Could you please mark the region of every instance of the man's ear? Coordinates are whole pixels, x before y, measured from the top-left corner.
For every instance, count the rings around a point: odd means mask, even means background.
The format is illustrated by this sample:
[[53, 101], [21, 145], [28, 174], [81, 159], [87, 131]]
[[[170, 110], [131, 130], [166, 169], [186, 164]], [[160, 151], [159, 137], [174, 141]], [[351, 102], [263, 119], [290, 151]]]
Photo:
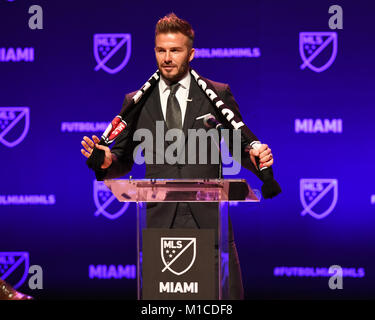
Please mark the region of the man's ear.
[[190, 63], [193, 59], [195, 54], [195, 49], [193, 48], [190, 49], [189, 57], [189, 61]]

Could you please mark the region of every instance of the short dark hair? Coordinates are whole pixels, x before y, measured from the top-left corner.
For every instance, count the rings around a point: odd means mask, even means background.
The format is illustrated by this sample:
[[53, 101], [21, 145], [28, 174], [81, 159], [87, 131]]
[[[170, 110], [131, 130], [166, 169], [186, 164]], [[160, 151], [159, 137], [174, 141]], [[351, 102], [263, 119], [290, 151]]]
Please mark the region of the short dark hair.
[[189, 38], [190, 42], [190, 45], [192, 48], [193, 44], [195, 35], [194, 31], [191, 26], [190, 23], [185, 20], [179, 18], [173, 13], [169, 13], [169, 14], [160, 19], [159, 20], [156, 25], [155, 32], [155, 36], [162, 33], [175, 33], [180, 32]]

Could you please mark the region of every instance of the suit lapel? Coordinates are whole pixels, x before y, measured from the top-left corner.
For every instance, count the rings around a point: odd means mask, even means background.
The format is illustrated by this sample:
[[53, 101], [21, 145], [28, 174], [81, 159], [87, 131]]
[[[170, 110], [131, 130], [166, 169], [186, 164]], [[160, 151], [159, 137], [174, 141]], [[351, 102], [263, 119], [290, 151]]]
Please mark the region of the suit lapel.
[[[159, 85], [157, 84], [146, 103], [145, 107], [146, 111], [151, 119], [152, 124], [155, 130], [156, 128], [156, 121], [163, 121], [164, 123], [164, 134], [168, 129], [167, 124], [165, 120], [162, 112], [160, 96], [159, 87]], [[169, 146], [172, 142], [173, 141], [165, 141], [165, 147]]]
[[196, 118], [200, 113], [203, 104], [202, 102], [203, 98], [201, 90], [198, 86], [192, 76], [190, 86], [188, 98], [193, 101], [187, 101], [187, 107], [184, 121], [183, 130], [185, 137], [187, 138], [188, 129], [192, 128], [196, 119]]
[[[146, 102], [145, 107], [146, 110], [151, 119], [154, 126], [156, 125], [156, 121], [164, 121], [164, 118], [162, 113], [160, 97], [158, 84], [157, 84], [150, 95]], [[166, 128], [166, 124], [165, 122], [165, 126]]]

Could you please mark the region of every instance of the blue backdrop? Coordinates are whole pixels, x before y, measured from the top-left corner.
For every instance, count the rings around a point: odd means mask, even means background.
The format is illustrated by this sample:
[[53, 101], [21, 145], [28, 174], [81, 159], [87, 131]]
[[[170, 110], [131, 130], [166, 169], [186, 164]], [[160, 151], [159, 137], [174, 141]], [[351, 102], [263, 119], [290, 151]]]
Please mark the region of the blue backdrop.
[[[231, 212], [244, 280], [246, 298], [375, 298], [374, 224], [375, 188], [373, 116], [374, 90], [374, 27], [370, 2], [336, 1], [232, 1], [226, 6], [217, 2], [192, 1], [175, 5], [149, 1], [42, 1], [0, 0], [0, 146], [2, 179], [0, 185], [0, 276], [21, 290], [41, 299], [62, 298], [135, 298], [136, 231], [135, 208], [112, 201], [109, 193], [96, 183], [80, 152], [80, 141], [84, 135], [101, 134], [110, 120], [119, 112], [125, 93], [139, 89], [156, 69], [154, 53], [154, 28], [157, 20], [172, 11], [192, 24], [196, 34], [197, 55], [191, 64], [201, 75], [216, 81], [229, 83], [247, 124], [260, 139], [271, 147], [275, 158], [274, 171], [283, 191], [277, 198], [256, 204], [232, 204]], [[333, 265], [340, 265], [344, 271], [343, 290], [330, 290], [328, 268]], [[40, 265], [43, 270], [43, 289], [30, 290], [28, 270], [29, 265]], [[343, 8], [343, 29], [330, 29], [328, 8], [336, 4]], [[30, 5], [39, 5], [43, 11], [43, 30], [29, 29]], [[244, 168], [237, 177], [246, 178], [253, 188], [260, 188], [260, 181]], [[141, 166], [133, 169], [131, 176], [141, 178], [145, 169]], [[94, 41], [95, 34], [102, 41]]]

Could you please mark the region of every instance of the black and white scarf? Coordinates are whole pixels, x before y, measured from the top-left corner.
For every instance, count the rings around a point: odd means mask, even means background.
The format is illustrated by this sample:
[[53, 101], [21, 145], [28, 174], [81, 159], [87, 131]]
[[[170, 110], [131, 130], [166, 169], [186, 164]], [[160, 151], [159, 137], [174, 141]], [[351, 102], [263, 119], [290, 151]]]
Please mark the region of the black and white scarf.
[[[122, 131], [128, 127], [128, 123], [137, 118], [149, 94], [159, 81], [160, 77], [160, 72], [159, 70], [154, 73], [136, 94], [132, 98], [128, 104], [124, 106], [121, 113], [115, 117], [101, 136], [100, 145], [108, 146], [113, 143], [115, 139], [119, 136]], [[246, 142], [249, 147], [248, 150], [255, 144], [259, 142], [256, 137], [251, 131], [243, 122], [238, 110], [234, 110], [226, 105], [220, 98], [212, 84], [204, 78], [199, 75], [195, 70], [191, 68], [190, 72], [193, 78], [204, 93], [223, 117], [226, 123], [226, 127], [241, 130], [242, 140]], [[273, 177], [272, 167], [266, 169], [262, 168], [259, 175], [261, 179], [264, 183], [262, 187], [262, 193], [264, 198], [271, 198], [282, 192], [280, 187]], [[99, 170], [104, 160], [104, 151], [94, 148], [93, 152], [86, 162], [89, 168], [95, 170]]]

